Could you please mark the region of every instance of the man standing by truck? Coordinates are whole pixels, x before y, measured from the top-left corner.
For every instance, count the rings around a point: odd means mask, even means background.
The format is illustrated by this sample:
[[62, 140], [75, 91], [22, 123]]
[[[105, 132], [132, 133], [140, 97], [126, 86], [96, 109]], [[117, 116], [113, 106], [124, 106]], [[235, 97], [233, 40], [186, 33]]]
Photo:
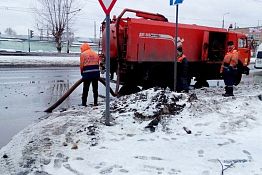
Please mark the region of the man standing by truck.
[[177, 92], [183, 92], [187, 93], [189, 92], [188, 69], [188, 62], [185, 55], [184, 55], [182, 46], [182, 42], [179, 44], [178, 42], [177, 51], [177, 89], [176, 87]]
[[228, 47], [228, 51], [225, 56], [223, 62], [221, 66], [220, 72], [223, 76], [225, 85], [225, 94], [222, 95], [226, 97], [233, 96], [234, 96], [233, 91], [233, 86], [235, 83], [236, 76], [237, 72], [238, 56], [238, 51], [235, 49], [233, 41], [230, 41], [227, 43]]
[[82, 106], [86, 106], [87, 98], [90, 84], [92, 83], [93, 92], [94, 102], [94, 106], [97, 106], [98, 104], [98, 80], [100, 76], [99, 63], [99, 57], [90, 47], [87, 43], [83, 43], [81, 47], [80, 64], [80, 69], [83, 81], [83, 87], [82, 102]]

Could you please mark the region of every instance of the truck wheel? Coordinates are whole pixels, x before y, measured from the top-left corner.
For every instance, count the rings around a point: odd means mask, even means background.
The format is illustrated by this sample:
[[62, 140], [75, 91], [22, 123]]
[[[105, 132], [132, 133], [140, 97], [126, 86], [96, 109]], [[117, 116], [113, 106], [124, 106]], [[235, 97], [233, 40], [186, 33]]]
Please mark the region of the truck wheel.
[[123, 85], [120, 89], [118, 93], [118, 96], [130, 95], [131, 94], [136, 93], [142, 90], [138, 87], [136, 86]]
[[209, 85], [207, 81], [205, 80], [199, 80], [201, 81], [197, 81], [194, 86], [196, 90], [197, 89], [204, 87], [209, 87]]

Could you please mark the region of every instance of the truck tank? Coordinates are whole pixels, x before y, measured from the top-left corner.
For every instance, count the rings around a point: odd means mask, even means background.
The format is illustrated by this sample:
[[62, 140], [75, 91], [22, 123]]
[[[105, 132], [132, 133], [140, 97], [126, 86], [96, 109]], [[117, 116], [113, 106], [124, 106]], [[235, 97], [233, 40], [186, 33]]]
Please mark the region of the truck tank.
[[[129, 9], [125, 9], [119, 16], [111, 21], [110, 28], [110, 55], [111, 65], [110, 69], [111, 75], [117, 73], [117, 84], [122, 84], [122, 91], [126, 94], [138, 91], [142, 88], [144, 89], [156, 86], [173, 89], [174, 73], [174, 65], [175, 45], [174, 41], [175, 31], [175, 24], [169, 22], [163, 15]], [[183, 49], [189, 63], [190, 68], [189, 75], [189, 83], [193, 76], [196, 81], [196, 87], [208, 86], [207, 79], [219, 79], [220, 75], [219, 70], [225, 54], [227, 52], [226, 47], [226, 43], [230, 40], [236, 42], [236, 47], [239, 51], [240, 55], [239, 61], [242, 65], [243, 70], [246, 70], [250, 60], [250, 50], [247, 45], [247, 38], [245, 35], [219, 28], [185, 24], [179, 24], [178, 32], [179, 40], [183, 41]], [[105, 53], [105, 29], [103, 33], [102, 41], [103, 45], [102, 52]], [[122, 17], [127, 13], [135, 13], [137, 18]], [[239, 72], [240, 81], [243, 72]]]

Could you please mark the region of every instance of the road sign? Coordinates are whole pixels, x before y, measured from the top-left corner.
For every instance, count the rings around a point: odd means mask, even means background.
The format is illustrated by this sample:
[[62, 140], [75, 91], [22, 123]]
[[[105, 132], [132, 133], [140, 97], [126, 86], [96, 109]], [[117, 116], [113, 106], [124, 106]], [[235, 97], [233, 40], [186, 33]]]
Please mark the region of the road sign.
[[183, 0], [170, 0], [170, 6], [183, 3]]
[[103, 9], [106, 15], [107, 14], [108, 15], [111, 11], [113, 7], [117, 0], [99, 0], [99, 2]]

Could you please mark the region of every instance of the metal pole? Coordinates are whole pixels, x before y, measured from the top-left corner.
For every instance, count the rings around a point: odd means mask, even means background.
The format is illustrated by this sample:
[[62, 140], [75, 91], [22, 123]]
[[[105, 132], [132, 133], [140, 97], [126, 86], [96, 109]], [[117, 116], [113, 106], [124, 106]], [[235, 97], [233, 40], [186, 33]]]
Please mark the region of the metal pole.
[[106, 103], [105, 120], [105, 124], [108, 126], [110, 126], [110, 75], [109, 77], [110, 69], [110, 14], [107, 14], [106, 17]]
[[29, 46], [28, 50], [30, 53], [30, 36], [31, 38], [30, 34], [30, 30], [28, 28], [28, 46]]
[[228, 12], [223, 14], [223, 16], [222, 27], [224, 30], [224, 26], [225, 20], [224, 21], [225, 15], [231, 14]]
[[178, 34], [178, 4], [176, 4], [176, 27], [175, 31], [176, 29], [175, 34], [175, 51], [174, 66], [174, 91], [176, 91], [177, 77], [177, 50]]
[[69, 9], [68, 4], [68, 0], [66, 2], [66, 7], [67, 5], [66, 9], [66, 13], [67, 23], [67, 53], [69, 53], [69, 27], [68, 26], [69, 20], [68, 15], [69, 17]]
[[223, 15], [222, 28], [223, 30], [224, 28], [224, 15]]

